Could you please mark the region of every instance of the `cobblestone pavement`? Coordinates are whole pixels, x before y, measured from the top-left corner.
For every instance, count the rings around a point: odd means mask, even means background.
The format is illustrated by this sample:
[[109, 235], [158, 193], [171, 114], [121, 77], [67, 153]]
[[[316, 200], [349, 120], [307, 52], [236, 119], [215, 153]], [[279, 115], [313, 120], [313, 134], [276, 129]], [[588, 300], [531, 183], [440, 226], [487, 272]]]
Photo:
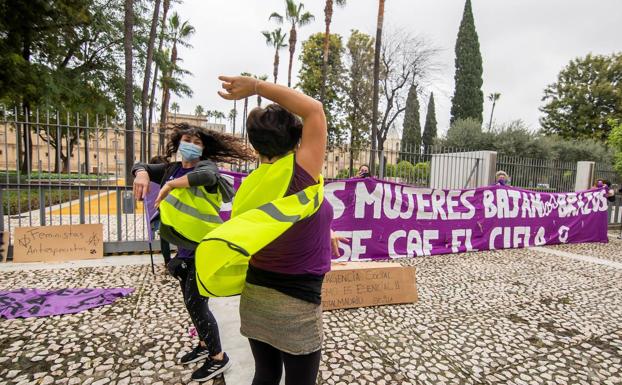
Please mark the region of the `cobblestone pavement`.
[[[622, 268], [602, 264], [602, 260], [617, 262], [622, 261], [622, 242], [612, 237], [610, 244], [587, 244], [426, 257], [399, 261], [403, 264], [416, 266], [420, 301], [415, 304], [331, 311], [324, 313], [325, 342], [318, 383], [334, 385], [359, 384], [564, 384], [622, 384]], [[184, 367], [176, 364], [175, 359], [194, 344], [187, 331], [190, 322], [184, 309], [177, 282], [162, 274], [162, 264], [156, 276], [152, 276], [148, 265], [81, 267], [68, 269], [8, 271], [0, 266], [0, 289], [27, 287], [52, 288], [75, 287], [136, 287], [135, 293], [111, 305], [72, 315], [0, 321], [0, 384], [168, 384], [187, 383], [194, 366]], [[240, 361], [226, 377], [227, 384], [245, 385], [252, 374], [252, 361], [238, 353], [234, 358]], [[219, 322], [235, 313], [235, 298], [215, 312]], [[246, 349], [243, 338], [225, 336], [235, 334], [238, 325], [228, 323], [220, 328], [224, 340], [234, 338]], [[593, 262], [554, 254], [550, 250], [596, 258]]]

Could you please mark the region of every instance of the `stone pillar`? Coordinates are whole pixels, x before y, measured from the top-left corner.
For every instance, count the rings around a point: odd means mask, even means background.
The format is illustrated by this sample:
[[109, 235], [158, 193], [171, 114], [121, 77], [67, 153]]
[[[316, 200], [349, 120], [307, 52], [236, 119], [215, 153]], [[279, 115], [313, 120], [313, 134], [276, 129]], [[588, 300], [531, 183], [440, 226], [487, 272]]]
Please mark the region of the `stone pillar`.
[[577, 167], [575, 187], [575, 191], [580, 191], [589, 189], [592, 185], [594, 180], [594, 172], [595, 162], [591, 161], [577, 161]]

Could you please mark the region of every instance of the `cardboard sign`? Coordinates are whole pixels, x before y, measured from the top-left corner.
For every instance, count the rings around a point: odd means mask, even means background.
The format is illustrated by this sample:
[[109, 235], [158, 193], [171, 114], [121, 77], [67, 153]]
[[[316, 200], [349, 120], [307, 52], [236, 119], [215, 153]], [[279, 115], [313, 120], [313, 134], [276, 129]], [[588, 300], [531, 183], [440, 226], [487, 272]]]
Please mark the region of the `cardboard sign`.
[[87, 225], [73, 225], [38, 227], [21, 227], [15, 229], [14, 238], [14, 249], [13, 258], [14, 262], [51, 262], [72, 260], [95, 259], [103, 257], [103, 224], [89, 224]]
[[417, 302], [415, 267], [404, 267], [396, 263], [376, 262], [349, 262], [333, 264], [332, 269], [325, 277], [322, 289], [322, 302], [323, 310], [364, 307], [391, 304], [408, 303]]
[[0, 232], [0, 262], [4, 262], [6, 259], [8, 255], [9, 241], [9, 233], [7, 232]]

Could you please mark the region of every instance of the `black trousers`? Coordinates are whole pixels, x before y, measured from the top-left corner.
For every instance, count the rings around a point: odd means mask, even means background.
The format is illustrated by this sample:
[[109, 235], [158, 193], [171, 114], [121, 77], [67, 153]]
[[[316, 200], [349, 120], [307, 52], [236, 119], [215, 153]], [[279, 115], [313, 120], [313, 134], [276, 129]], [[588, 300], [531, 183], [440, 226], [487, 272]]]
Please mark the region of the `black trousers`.
[[173, 258], [169, 265], [169, 270], [173, 276], [179, 279], [185, 305], [199, 336], [200, 340], [205, 343], [211, 356], [219, 354], [222, 351], [217, 322], [208, 305], [208, 297], [204, 297], [199, 294], [196, 278], [195, 263], [194, 259], [188, 258], [189, 259]]
[[319, 365], [321, 356], [321, 350], [305, 355], [293, 355], [282, 351], [266, 343], [253, 339], [249, 339], [250, 345], [255, 362], [255, 374], [253, 380], [252, 385], [278, 385], [282, 375], [283, 365], [285, 368], [285, 385], [315, 385], [319, 369]]

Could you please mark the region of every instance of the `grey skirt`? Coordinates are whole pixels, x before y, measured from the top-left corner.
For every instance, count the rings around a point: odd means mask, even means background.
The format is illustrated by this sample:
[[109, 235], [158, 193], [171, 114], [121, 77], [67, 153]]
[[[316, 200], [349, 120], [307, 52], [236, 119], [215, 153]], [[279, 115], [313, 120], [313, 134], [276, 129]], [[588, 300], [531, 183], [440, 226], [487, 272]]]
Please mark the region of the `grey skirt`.
[[276, 290], [256, 285], [245, 283], [240, 302], [241, 334], [246, 337], [266, 343], [284, 352], [295, 355], [301, 355], [313, 353], [321, 349], [323, 339], [322, 322], [322, 311], [321, 306], [286, 295]]

